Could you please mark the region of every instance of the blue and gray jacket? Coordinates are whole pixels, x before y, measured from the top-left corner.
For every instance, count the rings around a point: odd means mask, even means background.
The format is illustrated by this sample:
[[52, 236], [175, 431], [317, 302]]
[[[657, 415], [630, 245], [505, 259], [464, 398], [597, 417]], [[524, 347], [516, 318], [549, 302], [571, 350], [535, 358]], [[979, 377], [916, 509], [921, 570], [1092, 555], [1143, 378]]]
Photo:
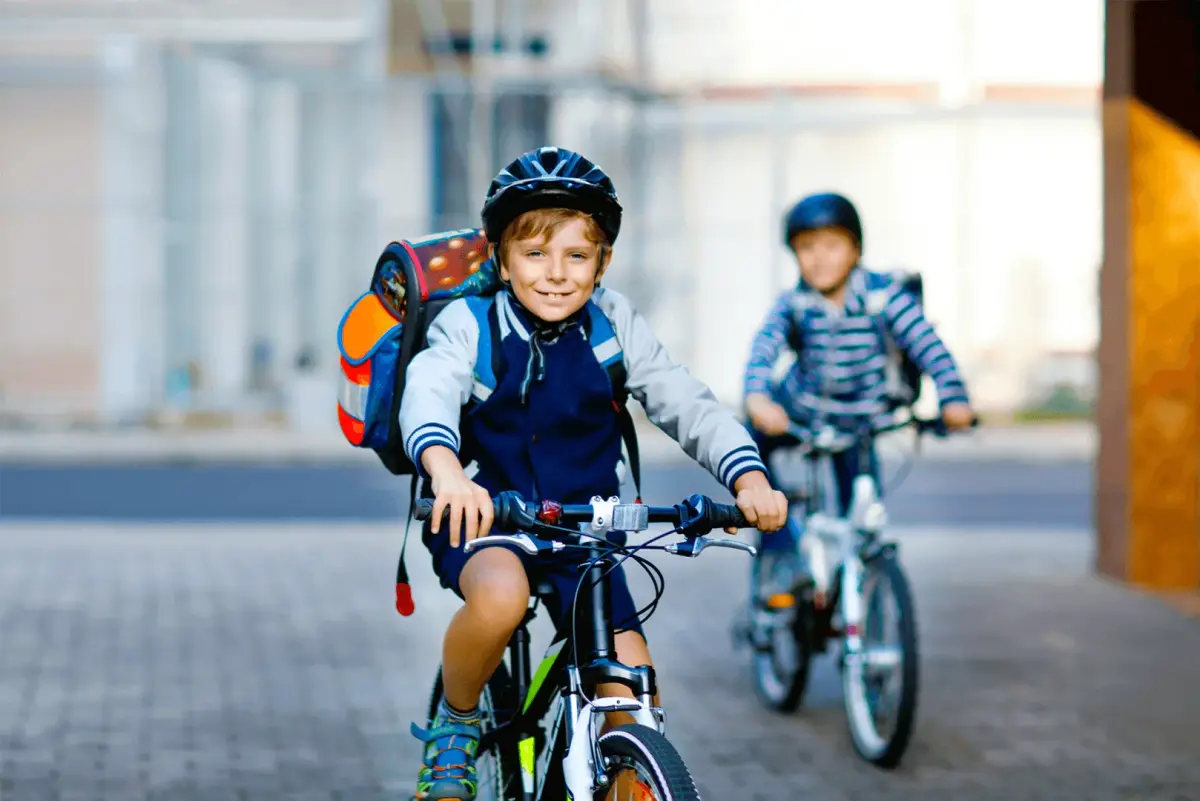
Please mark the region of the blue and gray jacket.
[[[585, 503], [594, 495], [611, 496], [619, 490], [621, 440], [609, 378], [601, 362], [610, 353], [597, 353], [587, 331], [593, 314], [603, 314], [616, 336], [610, 348], [620, 351], [625, 362], [627, 391], [643, 405], [649, 419], [679, 443], [684, 451], [729, 488], [747, 471], [765, 471], [757, 447], [732, 411], [718, 402], [710, 389], [669, 356], [644, 319], [626, 298], [611, 290], [597, 289], [589, 303], [568, 321], [550, 326], [537, 320], [504, 291], [485, 301], [499, 320], [500, 343], [480, 336], [486, 321], [467, 298], [450, 303], [434, 320], [427, 335], [428, 346], [411, 360], [399, 416], [406, 452], [425, 477], [420, 457], [426, 448], [440, 444], [457, 452], [476, 482], [493, 494], [506, 489], [566, 503]], [[481, 352], [481, 340], [487, 349], [500, 347], [506, 368], [497, 382], [484, 381], [491, 360]]]

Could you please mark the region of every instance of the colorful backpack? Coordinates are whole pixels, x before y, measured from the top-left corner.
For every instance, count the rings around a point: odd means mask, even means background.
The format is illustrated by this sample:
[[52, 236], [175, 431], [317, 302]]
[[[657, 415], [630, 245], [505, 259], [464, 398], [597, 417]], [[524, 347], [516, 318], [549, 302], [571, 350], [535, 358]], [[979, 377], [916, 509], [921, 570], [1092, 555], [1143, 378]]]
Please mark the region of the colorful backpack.
[[425, 346], [425, 336], [432, 321], [447, 304], [461, 297], [494, 295], [503, 285], [493, 260], [488, 257], [487, 241], [481, 230], [465, 229], [434, 234], [424, 238], [390, 243], [378, 259], [370, 286], [347, 310], [338, 328], [338, 341], [342, 374], [337, 413], [342, 432], [352, 446], [372, 449], [393, 475], [413, 475], [416, 471], [404, 451], [398, 417], [409, 362]]
[[[350, 445], [373, 450], [392, 475], [413, 475], [412, 496], [416, 496], [417, 472], [405, 452], [398, 418], [409, 363], [425, 346], [428, 327], [444, 307], [458, 298], [487, 298], [504, 286], [482, 230], [462, 229], [432, 234], [424, 238], [390, 243], [379, 258], [368, 290], [351, 304], [338, 327], [341, 375], [337, 412], [340, 428]], [[627, 407], [626, 375], [623, 356], [609, 320], [596, 309], [592, 316], [591, 337], [595, 353], [610, 377], [616, 413], [628, 455], [630, 471], [640, 499], [640, 469], [635, 426]], [[480, 322], [479, 373], [490, 386], [476, 387], [475, 400], [495, 386], [503, 369], [495, 326], [482, 324], [490, 317], [483, 310], [490, 305], [482, 301], [470, 303]], [[403, 615], [411, 614], [413, 609], [402, 545], [397, 576], [397, 610]]]

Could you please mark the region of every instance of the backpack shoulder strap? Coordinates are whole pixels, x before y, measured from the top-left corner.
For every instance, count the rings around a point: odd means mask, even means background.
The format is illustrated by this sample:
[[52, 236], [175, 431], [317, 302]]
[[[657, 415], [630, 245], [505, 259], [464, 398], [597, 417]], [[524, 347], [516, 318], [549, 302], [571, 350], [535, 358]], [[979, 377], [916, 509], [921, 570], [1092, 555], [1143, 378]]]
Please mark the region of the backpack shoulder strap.
[[611, 374], [614, 365], [621, 364], [620, 373], [624, 374], [624, 356], [612, 322], [604, 312], [596, 303], [589, 301], [588, 305], [589, 319], [589, 328], [588, 333], [589, 343], [598, 362]]
[[641, 482], [640, 457], [636, 432], [636, 425], [628, 408], [627, 370], [622, 349], [612, 322], [596, 303], [589, 301], [589, 341], [595, 357], [608, 375], [613, 396], [613, 403], [622, 437], [628, 454], [630, 470], [639, 503], [641, 500]]
[[498, 312], [494, 296], [469, 296], [465, 300], [476, 319], [479, 329], [476, 361], [472, 391], [472, 402], [481, 403], [487, 400], [495, 389], [503, 372], [503, 354]]

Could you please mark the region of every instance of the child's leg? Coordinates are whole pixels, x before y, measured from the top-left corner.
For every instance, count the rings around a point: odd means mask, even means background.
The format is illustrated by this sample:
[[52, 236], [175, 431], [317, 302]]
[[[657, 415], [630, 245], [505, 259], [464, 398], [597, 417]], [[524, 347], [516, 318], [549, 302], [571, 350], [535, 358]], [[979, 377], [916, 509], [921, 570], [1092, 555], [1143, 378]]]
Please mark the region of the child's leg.
[[483, 687], [499, 664], [511, 635], [523, 618], [528, 605], [529, 585], [524, 566], [518, 554], [503, 548], [486, 548], [467, 557], [461, 547], [450, 548], [446, 533], [436, 536], [426, 532], [425, 541], [434, 558], [434, 567], [444, 586], [458, 590], [466, 602], [450, 623], [443, 644], [443, 699], [428, 730], [413, 726], [413, 733], [425, 744], [416, 795], [418, 801], [470, 801], [476, 793], [475, 756], [481, 734], [481, 719], [478, 706]]
[[[859, 453], [855, 448], [834, 456], [833, 466], [837, 485], [839, 508], [840, 514], [844, 516], [849, 513], [852, 496], [854, 479], [859, 475], [860, 467], [860, 460]], [[879, 463], [876, 451], [872, 447], [868, 453], [868, 462], [864, 469], [875, 479], [877, 492], [882, 496], [882, 489], [879, 470]]]
[[518, 556], [509, 550], [494, 547], [480, 550], [467, 561], [459, 579], [460, 590], [466, 602], [452, 619], [445, 636], [443, 647], [443, 675], [445, 698], [451, 706], [461, 710], [473, 709], [477, 704], [484, 686], [501, 661], [511, 636], [523, 619], [528, 607], [530, 589], [524, 566]]

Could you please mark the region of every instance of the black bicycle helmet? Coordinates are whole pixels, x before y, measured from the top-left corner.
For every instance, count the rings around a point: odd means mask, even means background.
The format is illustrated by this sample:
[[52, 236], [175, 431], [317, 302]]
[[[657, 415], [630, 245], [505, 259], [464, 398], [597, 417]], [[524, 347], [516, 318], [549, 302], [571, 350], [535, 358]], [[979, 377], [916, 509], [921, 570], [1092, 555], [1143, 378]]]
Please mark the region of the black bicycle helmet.
[[525, 212], [541, 208], [571, 208], [586, 213], [594, 218], [610, 244], [614, 243], [620, 230], [622, 209], [611, 179], [600, 168], [584, 157], [572, 151], [552, 146], [544, 146], [521, 155], [498, 174], [489, 187], [481, 213], [485, 233], [490, 242], [497, 243], [508, 224]]
[[853, 204], [844, 196], [834, 193], [820, 193], [804, 197], [792, 207], [784, 217], [784, 245], [790, 247], [792, 238], [798, 233], [829, 227], [839, 227], [850, 233], [861, 250], [863, 241], [863, 233], [860, 218]]

